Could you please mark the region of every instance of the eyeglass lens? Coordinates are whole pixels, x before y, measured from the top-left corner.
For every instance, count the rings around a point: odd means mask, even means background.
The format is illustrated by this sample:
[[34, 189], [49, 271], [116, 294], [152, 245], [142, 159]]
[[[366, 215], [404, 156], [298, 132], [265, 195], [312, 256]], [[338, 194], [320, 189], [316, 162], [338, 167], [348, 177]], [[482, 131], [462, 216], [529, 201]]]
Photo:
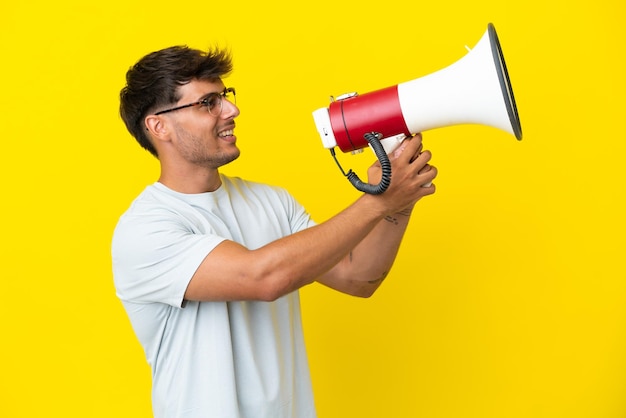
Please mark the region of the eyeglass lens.
[[223, 107], [223, 100], [224, 98], [228, 100], [234, 104], [236, 99], [234, 88], [226, 88], [223, 92], [219, 93], [215, 93], [206, 98], [205, 101], [208, 110], [211, 115], [216, 116], [220, 115]]

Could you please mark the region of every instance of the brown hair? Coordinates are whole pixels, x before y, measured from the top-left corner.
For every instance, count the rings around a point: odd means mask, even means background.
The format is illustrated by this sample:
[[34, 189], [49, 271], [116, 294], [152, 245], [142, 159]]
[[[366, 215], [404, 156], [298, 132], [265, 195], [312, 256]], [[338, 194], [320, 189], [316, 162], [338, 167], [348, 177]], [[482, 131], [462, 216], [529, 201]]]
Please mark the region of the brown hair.
[[232, 61], [230, 53], [224, 50], [216, 49], [211, 49], [206, 52], [184, 46], [175, 46], [148, 54], [131, 67], [126, 74], [126, 86], [120, 91], [120, 114], [128, 130], [142, 147], [158, 158], [157, 152], [147, 135], [143, 119], [149, 114], [159, 108], [176, 103], [179, 99], [178, 87], [195, 79], [213, 81], [229, 74], [232, 70]]

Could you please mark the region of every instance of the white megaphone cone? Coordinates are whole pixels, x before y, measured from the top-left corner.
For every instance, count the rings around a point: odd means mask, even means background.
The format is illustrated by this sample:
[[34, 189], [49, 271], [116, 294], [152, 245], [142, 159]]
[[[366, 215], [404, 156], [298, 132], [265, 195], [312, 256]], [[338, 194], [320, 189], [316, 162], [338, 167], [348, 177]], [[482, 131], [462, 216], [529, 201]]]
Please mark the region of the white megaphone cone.
[[[506, 64], [494, 26], [490, 23], [486, 32], [473, 49], [464, 57], [450, 66], [429, 75], [390, 87], [361, 95], [350, 93], [333, 100], [328, 108], [322, 108], [313, 112], [314, 120], [324, 146], [332, 150], [338, 146], [343, 152], [356, 151], [371, 144], [382, 164], [387, 155], [408, 136], [431, 129], [462, 124], [477, 124], [495, 127], [514, 135], [519, 141], [522, 137], [521, 126]], [[364, 190], [355, 184], [358, 189], [370, 193], [382, 193], [386, 188], [385, 184], [375, 190], [369, 187]], [[377, 152], [376, 142], [380, 142], [383, 152]]]

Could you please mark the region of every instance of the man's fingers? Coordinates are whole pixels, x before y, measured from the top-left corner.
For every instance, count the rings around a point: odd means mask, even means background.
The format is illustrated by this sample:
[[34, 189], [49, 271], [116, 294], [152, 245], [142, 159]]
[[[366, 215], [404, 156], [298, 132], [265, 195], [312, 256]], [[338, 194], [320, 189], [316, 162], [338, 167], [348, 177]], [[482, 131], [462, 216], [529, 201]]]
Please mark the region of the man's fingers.
[[431, 152], [429, 150], [425, 150], [420, 152], [411, 163], [416, 165], [419, 169], [420, 170], [431, 160], [432, 156]]
[[418, 156], [422, 149], [422, 135], [419, 133], [414, 136], [406, 139], [405, 139], [399, 148], [394, 152], [394, 156], [401, 159], [403, 161], [410, 163]]

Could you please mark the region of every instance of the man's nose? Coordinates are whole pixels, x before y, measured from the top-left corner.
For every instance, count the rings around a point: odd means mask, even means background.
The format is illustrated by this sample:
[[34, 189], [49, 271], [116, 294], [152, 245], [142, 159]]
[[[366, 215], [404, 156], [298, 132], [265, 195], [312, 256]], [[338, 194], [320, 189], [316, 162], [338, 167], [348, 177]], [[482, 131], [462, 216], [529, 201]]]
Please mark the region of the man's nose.
[[240, 111], [236, 104], [227, 99], [224, 99], [222, 104], [223, 106], [222, 112], [221, 114], [223, 118], [232, 118], [238, 116], [240, 113]]

